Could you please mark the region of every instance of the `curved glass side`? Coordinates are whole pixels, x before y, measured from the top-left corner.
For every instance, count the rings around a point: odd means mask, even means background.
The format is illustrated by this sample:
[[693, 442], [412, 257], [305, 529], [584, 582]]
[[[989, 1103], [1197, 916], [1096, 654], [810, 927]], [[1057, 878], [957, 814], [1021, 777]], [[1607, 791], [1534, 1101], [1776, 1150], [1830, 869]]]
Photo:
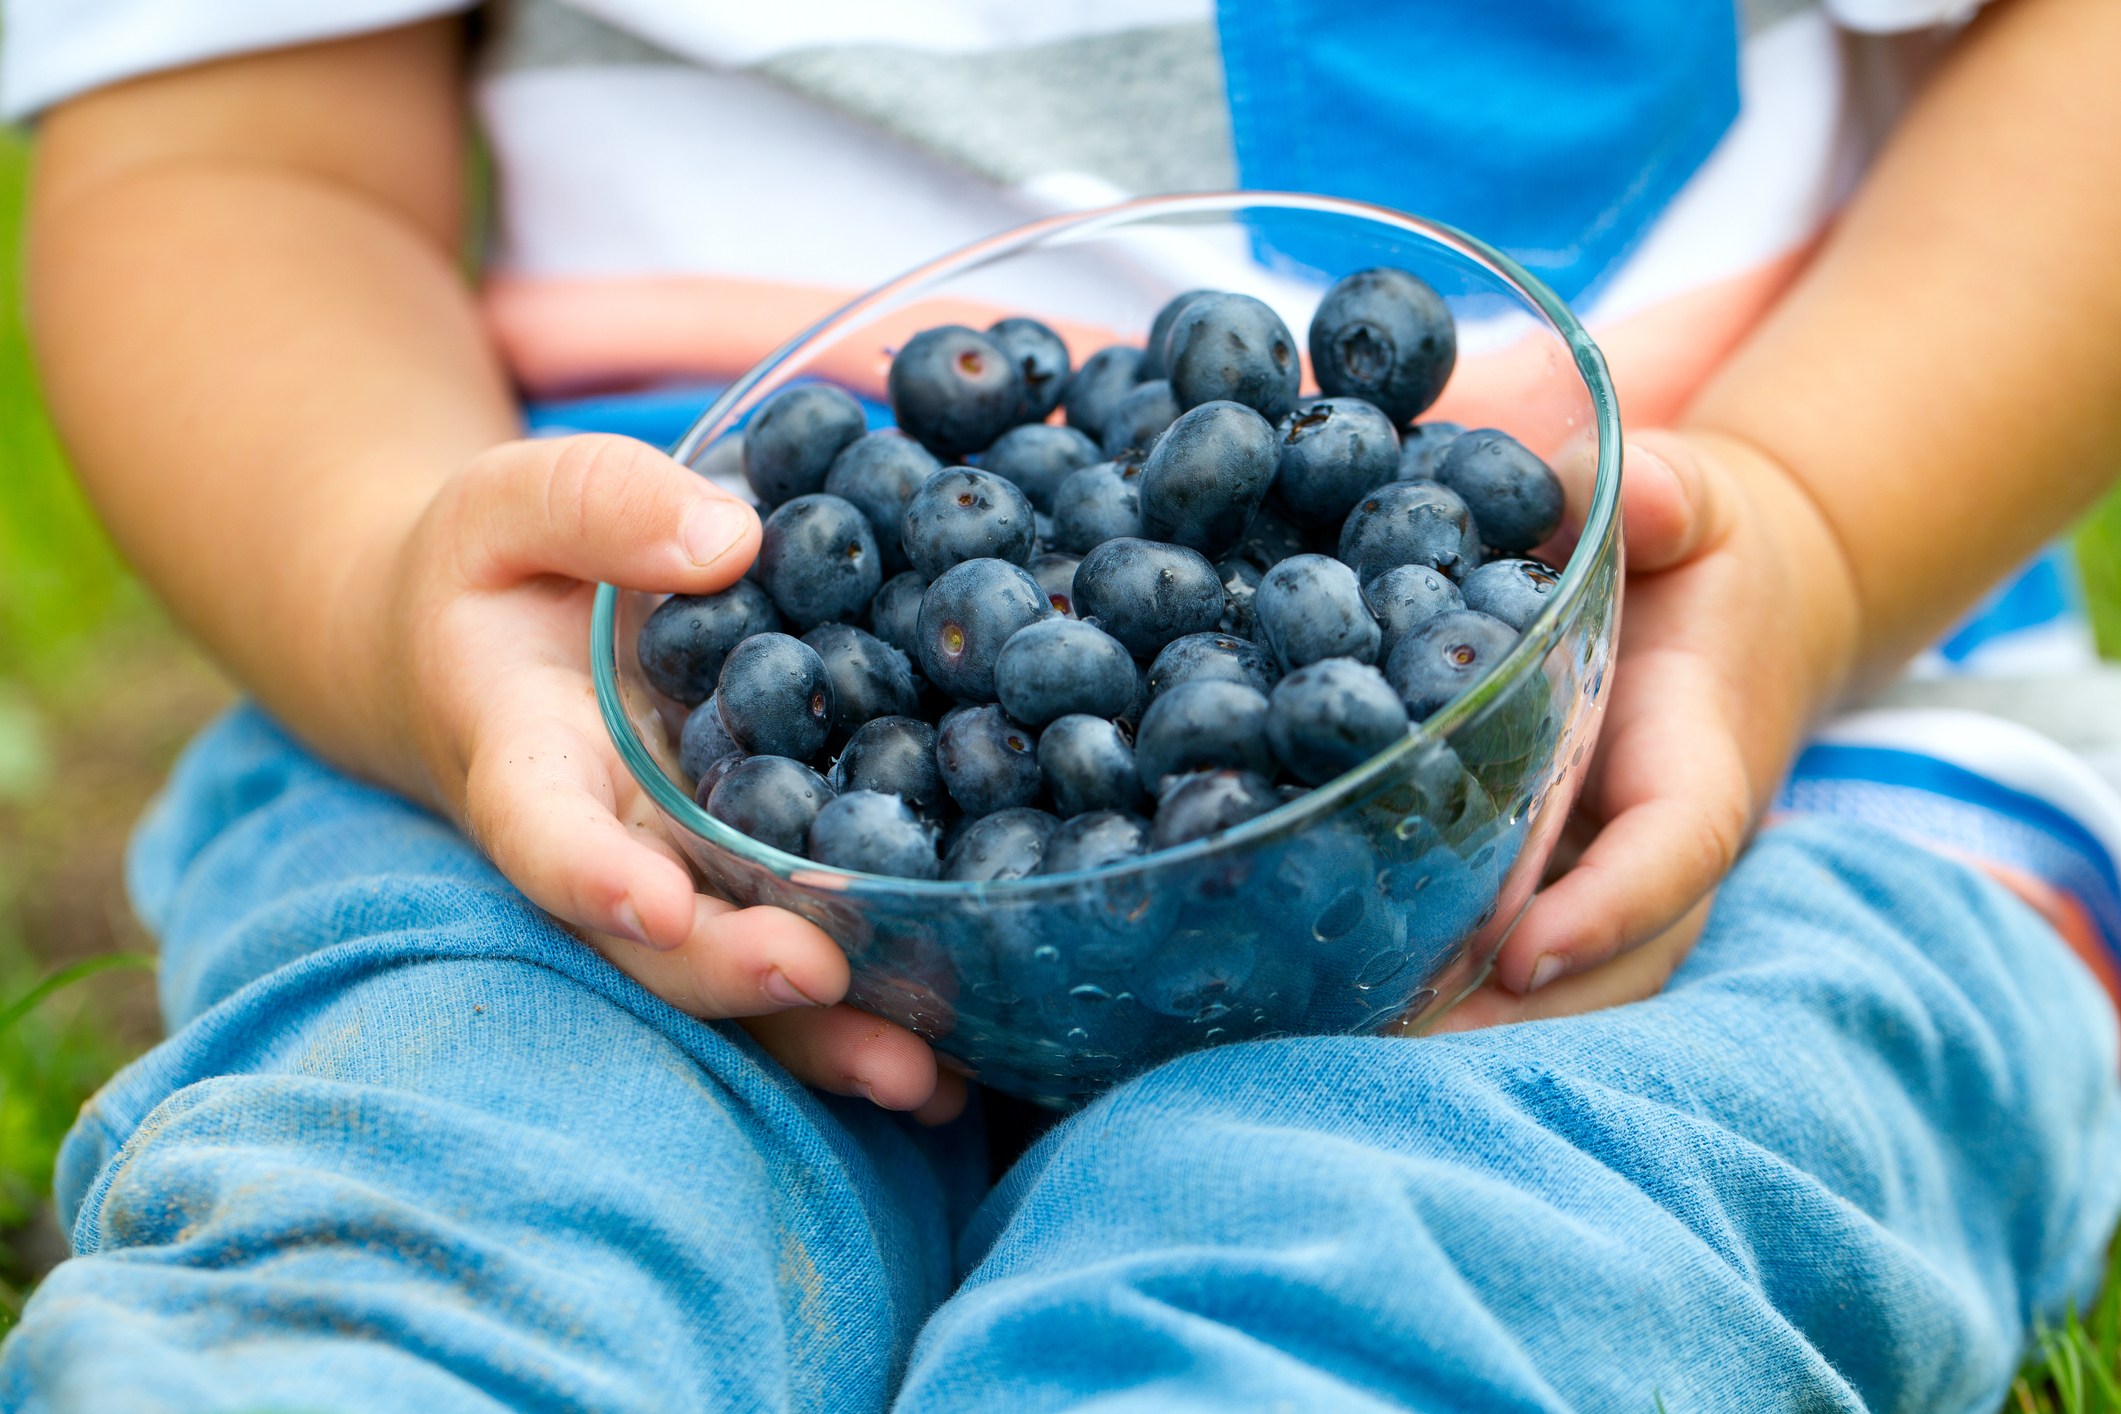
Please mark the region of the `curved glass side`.
[[846, 383], [902, 325], [935, 323], [938, 307], [964, 305], [968, 278], [1057, 248], [1076, 260], [1136, 223], [1234, 221], [1267, 205], [1295, 220], [1329, 219], [1389, 242], [1424, 243], [1491, 285], [1475, 298], [1511, 297], [1537, 337], [1535, 374], [1550, 406], [1569, 405], [1568, 435], [1595, 434], [1600, 472], [1581, 540], [1550, 603], [1499, 667], [1402, 743], [1282, 808], [1214, 838], [1096, 873], [978, 884], [897, 880], [835, 870], [768, 848], [726, 827], [695, 804], [674, 756], [678, 710], [647, 687], [634, 655], [635, 636], [659, 597], [601, 587], [592, 626], [598, 700], [615, 743], [711, 892], [739, 903], [779, 905], [818, 923], [848, 951], [855, 977], [851, 1001], [929, 1037], [944, 1054], [996, 1087], [1058, 1106], [1072, 1106], [1122, 1077], [1201, 1046], [1261, 1036], [1419, 1029], [1480, 980], [1535, 888], [1580, 783], [1597, 730], [1620, 607], [1619, 420], [1601, 356], [1563, 305], [1502, 256], [1449, 229], [1350, 203], [1249, 193], [1215, 198], [1171, 198], [1044, 222], [960, 253], [864, 297], [789, 345], [728, 391], [679, 450], [696, 462], [781, 385], [826, 374]]

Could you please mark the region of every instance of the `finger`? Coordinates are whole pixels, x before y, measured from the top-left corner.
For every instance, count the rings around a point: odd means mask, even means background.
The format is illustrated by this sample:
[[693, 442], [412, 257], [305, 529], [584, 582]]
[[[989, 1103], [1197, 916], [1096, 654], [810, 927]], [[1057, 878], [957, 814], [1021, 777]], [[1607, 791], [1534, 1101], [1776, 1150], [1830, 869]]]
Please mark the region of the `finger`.
[[606, 957], [653, 993], [691, 1015], [709, 1019], [755, 1017], [793, 1009], [819, 1009], [843, 998], [851, 978], [844, 953], [820, 928], [790, 912], [770, 907], [741, 908], [718, 899], [694, 896], [694, 929], [683, 944], [667, 951], [654, 951], [620, 939], [595, 939]]
[[1698, 939], [1713, 901], [1713, 894], [1701, 900], [1674, 925], [1646, 943], [1582, 974], [1564, 978], [1529, 995], [1515, 994], [1491, 979], [1454, 1007], [1431, 1028], [1431, 1034], [1477, 1029], [1496, 1025], [1582, 1014], [1630, 1003], [1658, 994]]
[[1584, 971], [1665, 931], [1713, 887], [1736, 857], [1750, 823], [1755, 791], [1739, 744], [1740, 730], [1713, 665], [1688, 652], [1650, 651], [1631, 656], [1610, 705], [1582, 810], [1605, 821], [1567, 873], [1537, 894], [1498, 958], [1496, 976], [1501, 985], [1519, 994]]
[[1625, 444], [1622, 507], [1629, 571], [1654, 572], [1688, 562], [1723, 539], [1734, 515], [1731, 489], [1724, 478], [1711, 472], [1697, 450], [1678, 434], [1651, 430], [1636, 435]]
[[941, 1070], [938, 1074], [936, 1089], [930, 1099], [913, 1111], [914, 1118], [923, 1125], [932, 1126], [947, 1123], [961, 1116], [968, 1099], [968, 1084], [964, 1077], [947, 1070]]
[[1655, 798], [1626, 810], [1607, 824], [1571, 871], [1535, 897], [1497, 959], [1496, 980], [1514, 994], [1530, 994], [1572, 975], [1584, 973], [1662, 933], [1697, 905], [1735, 860], [1746, 821], [1684, 796]]
[[926, 1042], [901, 1026], [844, 1004], [818, 1010], [785, 1012], [742, 1022], [755, 1039], [798, 1080], [834, 1094], [862, 1096], [887, 1109], [920, 1112], [939, 1096], [939, 1070], [933, 1053]]
[[658, 835], [620, 821], [606, 744], [591, 741], [579, 728], [556, 718], [526, 717], [490, 724], [474, 747], [465, 777], [465, 826], [497, 867], [537, 905], [572, 925], [670, 950], [686, 943], [695, 926], [694, 890], [688, 873]]
[[754, 509], [644, 443], [619, 436], [584, 436], [507, 443], [484, 454], [449, 485], [447, 515], [467, 586], [489, 588], [548, 573], [637, 589], [706, 593], [725, 588], [739, 578], [755, 556], [762, 531]]

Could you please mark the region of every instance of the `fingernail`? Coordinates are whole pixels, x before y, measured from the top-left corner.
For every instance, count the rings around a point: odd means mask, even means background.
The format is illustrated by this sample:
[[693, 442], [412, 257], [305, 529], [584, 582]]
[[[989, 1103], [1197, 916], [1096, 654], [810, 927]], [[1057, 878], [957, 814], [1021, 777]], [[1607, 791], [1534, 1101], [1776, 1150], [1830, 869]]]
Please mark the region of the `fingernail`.
[[616, 931], [638, 944], [649, 945], [649, 939], [639, 914], [630, 896], [622, 899], [616, 909]]
[[861, 1080], [851, 1082], [853, 1091], [859, 1096], [872, 1103], [877, 1103], [871, 1083]]
[[749, 508], [736, 501], [710, 497], [699, 501], [687, 516], [682, 537], [687, 554], [696, 565], [704, 567], [719, 559], [737, 545], [748, 529], [752, 514]]
[[770, 971], [762, 981], [762, 990], [771, 1000], [786, 1006], [817, 1006], [822, 1004], [804, 993], [791, 982], [782, 970], [777, 968]]
[[1551, 953], [1542, 955], [1535, 963], [1527, 988], [1527, 993], [1534, 992], [1553, 980], [1561, 974], [1565, 966], [1564, 961], [1560, 956]]

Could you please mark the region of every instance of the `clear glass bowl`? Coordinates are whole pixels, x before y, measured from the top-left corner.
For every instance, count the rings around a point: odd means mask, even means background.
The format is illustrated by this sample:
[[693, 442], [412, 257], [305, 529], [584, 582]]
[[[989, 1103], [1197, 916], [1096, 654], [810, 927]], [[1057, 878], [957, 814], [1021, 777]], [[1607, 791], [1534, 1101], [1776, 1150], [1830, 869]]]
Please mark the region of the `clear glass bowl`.
[[1453, 229], [1379, 207], [1303, 194], [1229, 193], [1152, 199], [1039, 221], [952, 254], [861, 297], [782, 348], [730, 387], [692, 428], [676, 455], [700, 468], [761, 402], [790, 382], [824, 379], [879, 400], [892, 352], [919, 328], [1029, 314], [1064, 334], [1078, 361], [1107, 342], [1140, 341], [1155, 310], [1174, 293], [1194, 286], [1244, 291], [1275, 305], [1301, 342], [1317, 299], [1331, 279], [1368, 265], [1393, 264], [1420, 274], [1446, 297], [1460, 323], [1460, 359], [1443, 399], [1424, 416], [1505, 428], [1544, 456], [1579, 436], [1595, 442], [1598, 474], [1586, 524], [1555, 593], [1506, 659], [1409, 737], [1322, 788], [1218, 836], [1097, 872], [987, 883], [909, 881], [830, 868], [765, 846], [712, 818], [694, 801], [674, 748], [682, 710], [650, 689], [636, 662], [635, 636], [661, 596], [600, 588], [593, 618], [593, 669], [604, 720], [621, 754], [712, 893], [743, 905], [778, 905], [813, 921], [837, 940], [853, 963], [852, 1003], [913, 1029], [967, 1072], [1000, 1089], [1063, 1109], [1160, 1060], [1218, 1043], [1277, 1035], [1420, 1030], [1478, 983], [1537, 886], [1595, 740], [1618, 621], [1620, 426], [1604, 359], [1564, 304], [1505, 255]]

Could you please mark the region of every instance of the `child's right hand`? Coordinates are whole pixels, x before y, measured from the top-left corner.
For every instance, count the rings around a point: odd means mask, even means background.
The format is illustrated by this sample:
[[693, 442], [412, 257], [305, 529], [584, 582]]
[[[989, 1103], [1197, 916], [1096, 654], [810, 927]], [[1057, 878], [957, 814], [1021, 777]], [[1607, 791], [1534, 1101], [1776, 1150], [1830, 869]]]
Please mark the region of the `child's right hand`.
[[745, 1018], [757, 1038], [804, 1082], [939, 1121], [955, 1114], [965, 1098], [963, 1079], [938, 1070], [931, 1050], [909, 1031], [838, 1004], [850, 981], [844, 954], [819, 928], [771, 907], [742, 908], [698, 894], [653, 805], [616, 755], [598, 711], [589, 671], [590, 604], [599, 580], [635, 589], [709, 593], [734, 584], [756, 555], [761, 530], [754, 510], [644, 444], [615, 436], [508, 442], [479, 455], [442, 486], [388, 565], [380, 634], [357, 648], [375, 662], [377, 735], [406, 744], [430, 803], [458, 822], [522, 891], [655, 993], [696, 1017]]

